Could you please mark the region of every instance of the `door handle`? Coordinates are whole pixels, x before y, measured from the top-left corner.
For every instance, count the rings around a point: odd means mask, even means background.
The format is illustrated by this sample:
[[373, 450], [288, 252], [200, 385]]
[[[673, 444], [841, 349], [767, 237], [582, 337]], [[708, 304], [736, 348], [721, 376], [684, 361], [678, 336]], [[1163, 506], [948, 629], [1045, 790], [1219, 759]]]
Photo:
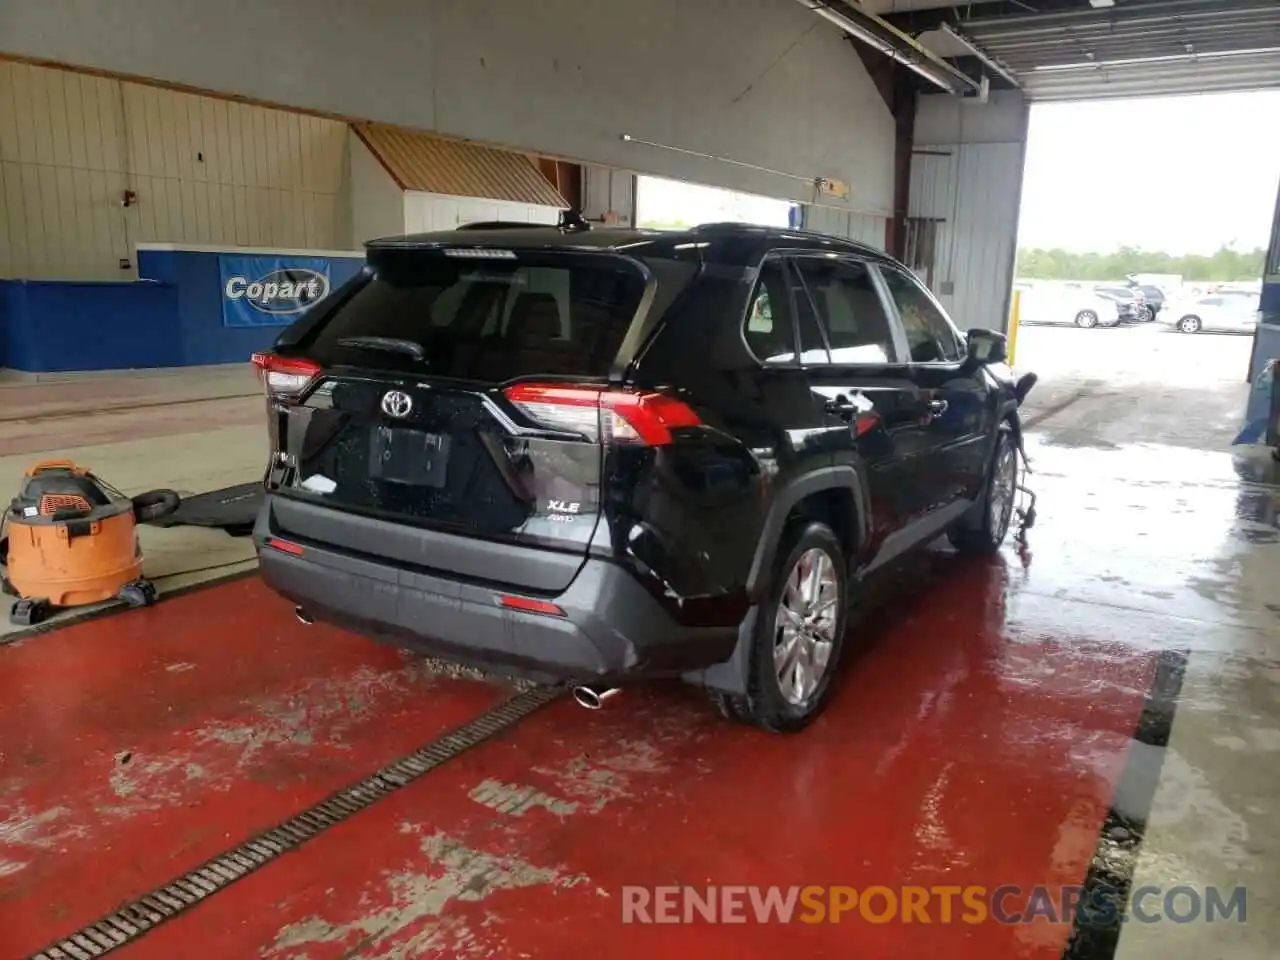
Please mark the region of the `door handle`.
[[949, 406], [948, 400], [935, 399], [928, 402], [928, 409], [931, 417], [939, 417], [946, 413]]
[[835, 415], [847, 420], [851, 420], [855, 414], [857, 409], [848, 396], [841, 394], [836, 397], [827, 401], [824, 405], [824, 409], [827, 413]]

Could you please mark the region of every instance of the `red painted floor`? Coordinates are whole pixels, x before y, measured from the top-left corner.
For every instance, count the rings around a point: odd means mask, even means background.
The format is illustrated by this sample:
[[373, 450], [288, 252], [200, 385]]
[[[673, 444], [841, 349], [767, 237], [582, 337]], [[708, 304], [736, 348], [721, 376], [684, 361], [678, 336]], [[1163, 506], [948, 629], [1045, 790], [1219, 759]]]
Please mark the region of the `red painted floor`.
[[[1068, 932], [1064, 925], [943, 922], [935, 902], [928, 922], [871, 923], [854, 914], [836, 923], [623, 925], [624, 885], [762, 885], [1058, 887], [1082, 882], [1162, 648], [1229, 638], [1240, 613], [1213, 582], [1229, 518], [1211, 530], [1202, 513], [1240, 513], [1230, 478], [1197, 476], [1120, 488], [1101, 510], [1049, 456], [1040, 480], [1042, 522], [1024, 559], [1011, 549], [990, 564], [928, 553], [898, 573], [892, 598], [857, 627], [833, 708], [800, 737], [771, 736], [716, 719], [698, 692], [675, 684], [630, 688], [596, 714], [560, 700], [112, 955], [128, 958], [521, 958], [696, 956], [1060, 958]], [[28, 639], [0, 651], [0, 957], [21, 957], [487, 709], [506, 693], [496, 685], [434, 675], [421, 662], [342, 632], [296, 624], [287, 605], [250, 579]], [[1150, 510], [1151, 522], [1114, 515], [1135, 505]]]
[[[802, 738], [778, 738], [716, 721], [694, 691], [670, 685], [633, 689], [597, 715], [557, 702], [499, 741], [478, 748], [119, 952], [123, 957], [586, 956], [646, 957], [662, 949], [725, 948], [761, 958], [800, 947], [810, 956], [913, 955], [965, 945], [965, 955], [1057, 957], [1067, 930], [1045, 926], [871, 924], [847, 918], [840, 925], [621, 926], [622, 885], [987, 885], [1080, 882], [1152, 672], [1152, 656], [1086, 637], [1012, 638], [1002, 629], [1006, 568], [931, 556], [910, 573], [931, 575], [926, 602], [908, 598], [864, 627], [865, 648], [847, 662], [837, 704]], [[0, 924], [17, 955], [31, 951], [487, 708], [500, 693], [480, 683], [431, 677], [399, 654], [324, 628], [304, 628], [254, 581], [242, 581], [180, 598], [156, 609], [72, 627], [5, 650], [8, 668], [0, 678], [0, 728], [9, 731], [1, 774], [10, 811], [0, 857], [15, 868], [0, 885]], [[503, 806], [519, 790], [525, 809]]]
[[503, 693], [491, 685], [458, 679], [440, 680], [398, 652], [324, 627], [305, 628], [257, 580], [244, 580], [166, 601], [162, 606], [72, 626], [4, 648], [0, 688], [0, 957], [18, 956], [100, 915], [127, 898], [150, 889], [490, 707]]

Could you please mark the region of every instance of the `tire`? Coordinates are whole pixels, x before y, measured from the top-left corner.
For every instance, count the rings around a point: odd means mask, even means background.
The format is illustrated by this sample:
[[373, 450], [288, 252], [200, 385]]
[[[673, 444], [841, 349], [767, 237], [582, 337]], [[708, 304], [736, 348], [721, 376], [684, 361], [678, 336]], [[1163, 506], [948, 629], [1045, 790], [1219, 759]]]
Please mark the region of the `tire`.
[[1075, 316], [1074, 321], [1075, 325], [1082, 328], [1089, 329], [1097, 326], [1099, 322], [1098, 314], [1091, 310], [1082, 310]]
[[[712, 702], [725, 717], [751, 723], [773, 733], [795, 733], [805, 728], [827, 708], [844, 643], [850, 593], [843, 547], [831, 528], [820, 521], [794, 525], [785, 533], [772, 569], [771, 596], [760, 608], [750, 654], [750, 675], [746, 697], [712, 693]], [[819, 562], [818, 576], [822, 584], [817, 598], [824, 609], [803, 615], [811, 628], [800, 633], [783, 625], [795, 616], [794, 608], [804, 609], [809, 588], [807, 576]], [[811, 685], [797, 682], [805, 663], [818, 668]], [[779, 667], [775, 651], [789, 639], [792, 655]]]
[[1012, 519], [1018, 479], [1018, 454], [1011, 427], [1006, 423], [1001, 423], [982, 495], [972, 511], [961, 524], [948, 533], [948, 538], [959, 553], [971, 555], [991, 555], [997, 552], [1005, 539]]
[[[810, 725], [828, 705], [845, 640], [845, 629], [849, 620], [849, 583], [844, 549], [832, 528], [817, 521], [788, 526], [773, 564], [772, 593], [760, 609], [750, 650], [750, 674], [746, 697], [710, 690], [710, 699], [722, 717], [752, 724], [772, 733], [797, 733]], [[833, 600], [828, 615], [815, 618], [821, 629], [811, 635], [828, 637], [821, 671], [812, 688], [797, 698], [795, 689], [785, 692], [773, 651], [786, 634], [780, 625], [780, 608], [787, 599], [796, 600], [792, 576], [803, 561], [811, 561], [819, 553], [829, 568], [821, 594], [823, 603]], [[790, 682], [795, 680], [794, 668], [782, 672]], [[804, 643], [802, 637], [791, 634], [791, 644]]]
[[1198, 333], [1202, 328], [1202, 323], [1200, 317], [1193, 315], [1187, 315], [1180, 318], [1177, 324], [1177, 330], [1182, 333], [1191, 334]]

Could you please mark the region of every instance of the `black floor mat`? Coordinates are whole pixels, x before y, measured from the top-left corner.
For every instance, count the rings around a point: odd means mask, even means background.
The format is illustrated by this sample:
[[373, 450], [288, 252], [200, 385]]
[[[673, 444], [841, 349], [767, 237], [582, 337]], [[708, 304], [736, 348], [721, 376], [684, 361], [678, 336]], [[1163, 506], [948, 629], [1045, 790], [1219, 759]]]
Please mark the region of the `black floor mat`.
[[248, 535], [251, 531], [263, 497], [263, 484], [259, 481], [212, 491], [184, 498], [175, 512], [152, 523], [158, 527], [197, 526], [219, 528], [234, 536]]

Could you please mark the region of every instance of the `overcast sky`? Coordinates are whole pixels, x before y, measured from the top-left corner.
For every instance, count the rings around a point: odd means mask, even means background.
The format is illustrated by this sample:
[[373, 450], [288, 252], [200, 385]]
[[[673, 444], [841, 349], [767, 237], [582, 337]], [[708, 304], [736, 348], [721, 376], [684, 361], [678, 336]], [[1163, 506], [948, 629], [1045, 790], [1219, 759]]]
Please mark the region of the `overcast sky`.
[[1173, 253], [1210, 253], [1231, 240], [1244, 250], [1267, 245], [1280, 171], [1280, 92], [1214, 95], [1154, 100], [1035, 105], [1032, 110], [1019, 246], [1105, 251], [1124, 244]]

